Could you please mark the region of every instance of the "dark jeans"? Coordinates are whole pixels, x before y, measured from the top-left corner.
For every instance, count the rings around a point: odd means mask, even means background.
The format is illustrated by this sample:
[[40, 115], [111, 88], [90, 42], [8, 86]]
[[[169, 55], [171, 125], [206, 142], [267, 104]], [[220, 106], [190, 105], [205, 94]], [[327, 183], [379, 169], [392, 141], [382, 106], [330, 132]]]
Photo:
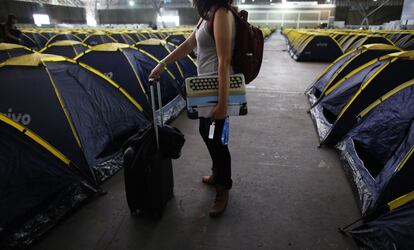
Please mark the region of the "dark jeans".
[[200, 118], [199, 131], [207, 147], [213, 162], [212, 170], [212, 174], [216, 183], [224, 186], [228, 189], [231, 189], [232, 185], [231, 172], [231, 158], [228, 146], [221, 143], [221, 135], [224, 123], [224, 120], [216, 120], [215, 123], [214, 139], [210, 139], [208, 138], [210, 127], [213, 121], [209, 118]]

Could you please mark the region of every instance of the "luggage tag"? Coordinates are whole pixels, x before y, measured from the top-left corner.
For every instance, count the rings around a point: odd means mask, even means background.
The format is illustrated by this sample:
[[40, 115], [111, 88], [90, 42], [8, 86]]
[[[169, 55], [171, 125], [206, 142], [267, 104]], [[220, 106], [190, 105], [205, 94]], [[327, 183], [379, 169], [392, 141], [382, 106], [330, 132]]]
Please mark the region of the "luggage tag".
[[215, 122], [214, 120], [210, 126], [209, 133], [209, 134], [208, 138], [210, 139], [214, 139], [215, 124]]

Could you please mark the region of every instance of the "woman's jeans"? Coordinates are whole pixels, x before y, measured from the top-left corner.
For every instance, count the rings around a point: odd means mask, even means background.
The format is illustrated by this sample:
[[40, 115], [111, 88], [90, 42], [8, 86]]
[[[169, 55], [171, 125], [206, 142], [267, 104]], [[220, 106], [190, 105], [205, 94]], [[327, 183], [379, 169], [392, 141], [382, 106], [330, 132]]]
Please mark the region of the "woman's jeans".
[[223, 186], [227, 188], [227, 189], [231, 189], [232, 185], [231, 172], [231, 158], [228, 146], [221, 143], [221, 136], [224, 124], [224, 120], [215, 120], [215, 125], [214, 138], [209, 140], [209, 134], [210, 126], [213, 121], [211, 118], [207, 118], [201, 117], [199, 125], [199, 131], [207, 147], [211, 157], [213, 163], [212, 170], [212, 174], [214, 178], [215, 183]]

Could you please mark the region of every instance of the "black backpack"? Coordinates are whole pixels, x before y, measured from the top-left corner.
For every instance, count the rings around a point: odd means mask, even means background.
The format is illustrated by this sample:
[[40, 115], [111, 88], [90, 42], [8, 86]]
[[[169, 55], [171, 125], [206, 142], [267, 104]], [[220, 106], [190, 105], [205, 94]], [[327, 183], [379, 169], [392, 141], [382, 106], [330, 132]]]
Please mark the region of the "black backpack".
[[262, 64], [264, 45], [263, 31], [247, 22], [248, 16], [248, 12], [244, 10], [239, 12], [233, 7], [229, 5], [224, 5], [216, 4], [210, 10], [210, 16], [208, 22], [208, 30], [211, 36], [214, 38], [214, 17], [215, 13], [219, 8], [224, 7], [231, 11], [235, 18], [236, 26], [236, 34], [234, 52], [232, 60], [232, 65], [234, 69], [235, 73], [243, 73], [246, 84], [247, 84], [254, 80], [259, 73]]

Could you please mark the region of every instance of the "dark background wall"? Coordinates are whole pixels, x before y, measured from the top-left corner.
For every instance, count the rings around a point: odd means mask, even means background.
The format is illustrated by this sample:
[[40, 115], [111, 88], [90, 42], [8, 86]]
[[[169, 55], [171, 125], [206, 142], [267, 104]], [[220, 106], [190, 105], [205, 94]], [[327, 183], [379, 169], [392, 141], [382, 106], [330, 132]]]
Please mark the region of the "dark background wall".
[[[147, 8], [145, 9], [122, 9], [100, 10], [98, 11], [99, 19], [100, 24], [126, 24], [137, 23], [148, 24], [156, 21], [157, 15], [156, 10]], [[194, 8], [179, 8], [178, 11], [180, 19], [180, 25], [192, 25], [196, 24], [198, 19], [198, 15]]]
[[154, 9], [112, 9], [106, 10], [98, 10], [99, 20], [100, 24], [124, 24], [139, 23], [148, 24], [152, 22], [156, 21], [157, 14]]
[[8, 14], [12, 13], [16, 15], [20, 23], [28, 24], [32, 24], [34, 23], [32, 15], [40, 13], [41, 14], [48, 14], [50, 18], [51, 23], [73, 23], [82, 24], [86, 23], [86, 17], [84, 8], [69, 7], [63, 6], [59, 6], [26, 2], [15, 1], [9, 0], [0, 0], [0, 21], [3, 22], [6, 20]]
[[[369, 25], [379, 25], [389, 21], [400, 20], [402, 10], [402, 6], [385, 6], [379, 10], [369, 17]], [[360, 25], [363, 19], [363, 17], [358, 10], [352, 7], [348, 6], [337, 6], [336, 9], [335, 21], [345, 21], [345, 25]], [[368, 13], [375, 9], [375, 6], [372, 6], [365, 10], [367, 14]]]

